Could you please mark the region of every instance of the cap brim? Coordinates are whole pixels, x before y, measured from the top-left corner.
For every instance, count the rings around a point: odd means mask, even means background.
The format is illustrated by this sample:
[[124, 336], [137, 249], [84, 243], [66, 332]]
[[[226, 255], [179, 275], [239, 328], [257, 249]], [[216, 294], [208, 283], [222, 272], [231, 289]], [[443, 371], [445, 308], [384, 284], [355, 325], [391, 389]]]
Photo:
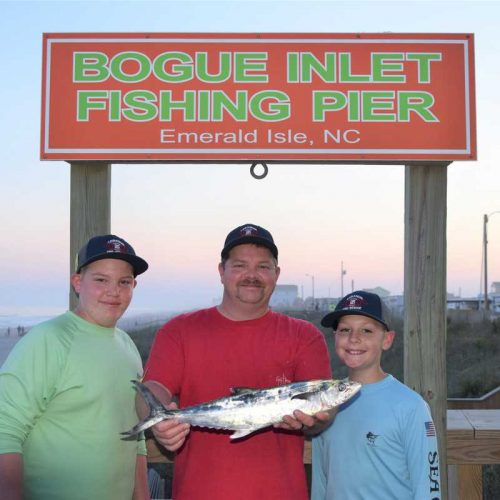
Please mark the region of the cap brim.
[[341, 317], [348, 315], [359, 315], [368, 317], [380, 323], [388, 330], [391, 330], [386, 322], [375, 316], [362, 311], [348, 310], [344, 310], [342, 311], [335, 311], [326, 315], [326, 316], [322, 318], [321, 323], [322, 327], [329, 327], [336, 328], [337, 324]]
[[149, 266], [147, 262], [143, 259], [137, 256], [121, 253], [111, 253], [107, 252], [95, 256], [84, 263], [80, 265], [76, 272], [78, 273], [84, 267], [90, 264], [99, 260], [106, 259], [111, 259], [122, 260], [128, 262], [132, 266], [134, 273], [134, 277], [143, 273], [147, 270]]
[[273, 256], [277, 259], [278, 257], [278, 248], [267, 239], [254, 236], [243, 236], [237, 240], [226, 245], [221, 252], [221, 257], [225, 259], [228, 255], [231, 249], [242, 244], [253, 244], [265, 247], [270, 250]]

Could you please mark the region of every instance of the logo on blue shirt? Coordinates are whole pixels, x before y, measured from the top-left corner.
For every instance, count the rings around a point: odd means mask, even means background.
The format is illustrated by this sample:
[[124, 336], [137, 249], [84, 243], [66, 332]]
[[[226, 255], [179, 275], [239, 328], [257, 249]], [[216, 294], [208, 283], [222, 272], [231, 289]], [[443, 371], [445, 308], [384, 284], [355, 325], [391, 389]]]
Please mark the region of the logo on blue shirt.
[[366, 433], [367, 443], [370, 446], [375, 446], [376, 443], [375, 442], [379, 435], [376, 435], [371, 432]]

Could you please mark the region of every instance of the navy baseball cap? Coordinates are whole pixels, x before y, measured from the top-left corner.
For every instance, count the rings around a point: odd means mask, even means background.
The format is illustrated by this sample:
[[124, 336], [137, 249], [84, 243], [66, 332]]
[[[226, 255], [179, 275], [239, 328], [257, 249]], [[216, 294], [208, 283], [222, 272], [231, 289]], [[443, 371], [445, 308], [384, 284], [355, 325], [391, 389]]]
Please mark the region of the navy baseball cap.
[[93, 262], [103, 259], [116, 259], [123, 260], [129, 263], [133, 267], [134, 276], [144, 273], [148, 268], [148, 263], [143, 259], [137, 256], [132, 246], [123, 239], [115, 235], [110, 234], [106, 235], [101, 235], [93, 237], [81, 248], [77, 255], [75, 268], [75, 272], [79, 273], [83, 267]]
[[245, 224], [232, 230], [227, 236], [221, 254], [222, 259], [226, 259], [229, 255], [229, 251], [236, 246], [243, 244], [253, 244], [263, 246], [269, 249], [276, 260], [278, 257], [278, 250], [275, 244], [271, 233], [262, 227], [252, 224]]
[[321, 325], [325, 327], [331, 327], [335, 330], [341, 317], [347, 315], [360, 315], [369, 317], [379, 322], [388, 330], [391, 330], [384, 318], [382, 302], [378, 295], [370, 292], [362, 291], [356, 291], [347, 295], [339, 301], [334, 311], [326, 315], [321, 321]]

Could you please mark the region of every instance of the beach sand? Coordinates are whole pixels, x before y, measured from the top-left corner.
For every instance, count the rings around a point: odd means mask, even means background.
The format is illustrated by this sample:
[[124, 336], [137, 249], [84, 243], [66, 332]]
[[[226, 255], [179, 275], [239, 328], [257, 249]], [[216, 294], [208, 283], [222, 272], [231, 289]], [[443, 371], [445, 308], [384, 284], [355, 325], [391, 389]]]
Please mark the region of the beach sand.
[[11, 334], [11, 336], [0, 335], [0, 367], [7, 357], [10, 351], [15, 344], [19, 339], [20, 337]]

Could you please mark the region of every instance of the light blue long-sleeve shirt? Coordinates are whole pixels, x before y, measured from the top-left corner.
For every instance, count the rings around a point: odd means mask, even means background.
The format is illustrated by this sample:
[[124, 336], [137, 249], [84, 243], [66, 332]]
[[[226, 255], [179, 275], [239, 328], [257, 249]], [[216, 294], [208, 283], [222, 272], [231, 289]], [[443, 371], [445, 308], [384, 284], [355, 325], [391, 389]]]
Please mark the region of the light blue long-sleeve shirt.
[[332, 426], [313, 439], [313, 465], [312, 500], [429, 500], [440, 499], [440, 482], [438, 448], [435, 430], [428, 405], [418, 394], [388, 374], [381, 382], [363, 385], [359, 395], [341, 406]]

